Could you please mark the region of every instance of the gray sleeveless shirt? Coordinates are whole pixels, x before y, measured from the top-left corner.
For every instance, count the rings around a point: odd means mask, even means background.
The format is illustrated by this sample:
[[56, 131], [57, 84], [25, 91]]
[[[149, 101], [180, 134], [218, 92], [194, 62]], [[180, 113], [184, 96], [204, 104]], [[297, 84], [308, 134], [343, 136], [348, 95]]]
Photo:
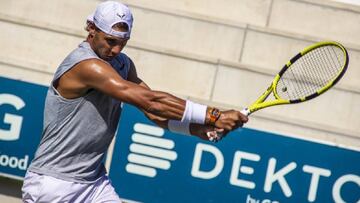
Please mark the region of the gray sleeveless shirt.
[[[83, 60], [94, 58], [101, 60], [95, 53], [87, 42], [82, 42], [79, 47], [69, 54], [60, 65], [55, 74], [52, 82], [48, 90], [45, 104], [43, 130], [42, 138], [33, 160], [29, 167], [30, 171], [55, 177], [61, 179], [74, 182], [92, 182], [106, 173], [103, 162], [104, 156], [116, 130], [121, 110], [121, 102], [114, 99], [96, 90], [89, 91], [85, 96], [74, 99], [67, 99], [61, 96], [54, 87], [54, 83], [66, 72]], [[109, 63], [124, 79], [127, 79], [130, 63], [129, 59], [126, 55], [121, 53]]]

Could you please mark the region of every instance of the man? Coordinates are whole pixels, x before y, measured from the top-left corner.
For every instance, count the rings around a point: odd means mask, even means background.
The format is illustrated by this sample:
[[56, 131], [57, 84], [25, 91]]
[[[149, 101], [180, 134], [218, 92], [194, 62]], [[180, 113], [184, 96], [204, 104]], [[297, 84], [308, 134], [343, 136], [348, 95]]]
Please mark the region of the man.
[[217, 141], [228, 132], [242, 126], [248, 118], [237, 111], [220, 111], [214, 108], [181, 99], [164, 92], [150, 90], [148, 86], [137, 76], [134, 64], [122, 51], [130, 37], [133, 19], [132, 15], [128, 7], [118, 2], [107, 1], [99, 4], [94, 14], [89, 17], [86, 29], [89, 33], [86, 41], [82, 42], [79, 47], [69, 54], [60, 65], [49, 88], [45, 104], [43, 135], [37, 151], [33, 160], [28, 169], [22, 190], [24, 202], [121, 202], [106, 174], [102, 159], [115, 133], [121, 110], [121, 101], [134, 105], [143, 111], [147, 117], [162, 127], [178, 133], [195, 135], [203, 139]]

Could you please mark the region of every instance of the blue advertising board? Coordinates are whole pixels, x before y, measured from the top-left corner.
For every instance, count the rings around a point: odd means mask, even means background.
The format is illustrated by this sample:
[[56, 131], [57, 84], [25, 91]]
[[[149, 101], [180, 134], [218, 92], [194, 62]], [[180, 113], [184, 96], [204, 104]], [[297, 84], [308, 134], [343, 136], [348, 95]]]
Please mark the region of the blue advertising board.
[[45, 98], [47, 87], [0, 77], [0, 173], [6, 176], [21, 179], [25, 174], [27, 168], [33, 158], [34, 153], [39, 143], [42, 131], [43, 111]]
[[221, 142], [214, 144], [192, 137], [171, 133], [155, 126], [138, 110], [126, 104], [121, 118], [117, 136], [109, 174], [118, 193], [123, 198], [141, 202], [234, 202], [257, 203], [296, 202], [360, 202], [360, 152], [288, 137], [266, 132], [245, 128], [234, 131]]
[[[110, 166], [109, 175], [116, 190], [122, 198], [140, 202], [235, 202], [258, 203], [301, 202], [344, 202], [351, 203], [360, 202], [360, 152], [348, 149], [292, 138], [277, 134], [246, 128], [240, 129], [231, 133], [222, 141], [216, 144], [204, 141], [197, 138], [172, 133], [156, 126], [143, 115], [139, 110], [132, 106], [125, 105], [122, 113], [116, 138]], [[0, 175], [21, 179], [25, 174], [26, 169], [32, 159], [41, 137], [44, 105], [47, 87], [0, 77]]]

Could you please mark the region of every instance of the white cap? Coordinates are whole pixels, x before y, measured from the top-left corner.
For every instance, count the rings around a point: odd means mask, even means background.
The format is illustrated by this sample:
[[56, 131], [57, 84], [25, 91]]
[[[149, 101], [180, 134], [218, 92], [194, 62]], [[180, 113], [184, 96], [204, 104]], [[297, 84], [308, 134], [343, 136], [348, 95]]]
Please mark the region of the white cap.
[[[130, 38], [131, 30], [132, 29], [133, 17], [131, 12], [129, 8], [125, 5], [121, 3], [113, 1], [106, 1], [101, 3], [97, 6], [97, 7], [94, 13], [88, 16], [87, 20], [94, 23], [100, 30], [107, 34], [122, 38]], [[117, 31], [112, 28], [112, 26], [118, 23], [125, 23], [127, 24], [129, 29], [127, 32], [123, 32]]]

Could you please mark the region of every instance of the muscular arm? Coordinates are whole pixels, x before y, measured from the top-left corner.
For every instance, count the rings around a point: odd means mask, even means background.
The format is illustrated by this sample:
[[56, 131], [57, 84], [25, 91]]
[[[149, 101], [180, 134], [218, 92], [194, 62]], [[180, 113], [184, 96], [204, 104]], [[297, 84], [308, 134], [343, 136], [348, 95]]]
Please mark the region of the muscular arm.
[[91, 89], [96, 89], [121, 101], [132, 104], [155, 115], [176, 120], [181, 120], [185, 107], [185, 101], [181, 99], [164, 92], [156, 91], [152, 91], [145, 87], [123, 79], [110, 65], [102, 61], [95, 59], [89, 59], [78, 64], [60, 78], [57, 84], [57, 88], [61, 95], [67, 98], [74, 98], [83, 96], [83, 94]]
[[[181, 120], [186, 106], [186, 101], [164, 92], [151, 90], [143, 83], [136, 77], [132, 78], [131, 73], [130, 74], [130, 81], [125, 80], [108, 64], [103, 61], [96, 59], [89, 59], [79, 63], [67, 72], [63, 74], [59, 80], [55, 81], [54, 85], [62, 96], [69, 99], [80, 97], [84, 95], [92, 89], [95, 89], [104, 93], [116, 99], [133, 105], [144, 110], [151, 119], [159, 121], [159, 125], [166, 128], [168, 124], [164, 125], [167, 119], [177, 120]], [[231, 110], [222, 113], [214, 125], [218, 128], [224, 129], [229, 131], [238, 128], [248, 119], [238, 111]], [[209, 120], [209, 114], [206, 114], [206, 124]]]

